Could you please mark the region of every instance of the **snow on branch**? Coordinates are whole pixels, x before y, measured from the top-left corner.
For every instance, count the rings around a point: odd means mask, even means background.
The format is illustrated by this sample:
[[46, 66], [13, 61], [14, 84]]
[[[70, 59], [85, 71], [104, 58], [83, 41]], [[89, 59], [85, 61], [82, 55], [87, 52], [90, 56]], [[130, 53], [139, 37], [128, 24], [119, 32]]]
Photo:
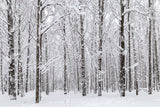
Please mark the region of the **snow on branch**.
[[148, 13], [143, 12], [138, 10], [139, 9], [133, 8], [131, 9], [125, 9], [124, 13], [121, 15], [124, 15], [130, 12], [136, 12], [145, 16], [148, 16]]

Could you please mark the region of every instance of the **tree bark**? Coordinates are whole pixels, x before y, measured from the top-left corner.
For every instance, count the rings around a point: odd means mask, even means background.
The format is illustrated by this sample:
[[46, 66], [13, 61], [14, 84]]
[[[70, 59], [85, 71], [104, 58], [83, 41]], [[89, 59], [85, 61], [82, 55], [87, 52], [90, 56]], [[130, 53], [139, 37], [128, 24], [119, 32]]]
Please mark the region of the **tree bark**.
[[26, 73], [26, 83], [25, 92], [27, 93], [29, 89], [29, 83], [28, 78], [29, 80], [29, 69], [30, 55], [30, 48], [31, 34], [31, 24], [30, 26], [31, 23], [29, 21], [29, 32], [28, 30], [29, 34], [28, 41], [27, 56], [27, 60]]
[[[131, 34], [130, 30], [131, 32], [130, 25], [130, 12], [128, 12], [128, 42], [129, 50], [128, 48], [129, 52], [129, 92], [133, 91], [132, 90], [132, 84], [131, 71]], [[128, 9], [130, 9], [130, 0], [128, 0]]]
[[2, 96], [4, 93], [4, 87], [3, 80], [4, 82], [3, 78], [4, 80], [3, 75], [3, 44], [2, 40], [0, 41], [1, 43], [0, 56], [0, 68], [1, 82], [1, 86]]
[[8, 8], [7, 12], [8, 18], [8, 33], [9, 31], [8, 35], [9, 51], [10, 64], [9, 65], [9, 95], [11, 95], [11, 100], [16, 100], [16, 85], [15, 81], [16, 83], [15, 78], [15, 63], [14, 48], [14, 33], [13, 29], [14, 30], [13, 15], [12, 0], [8, 0], [7, 2]]
[[42, 1], [38, 0], [37, 1], [37, 32], [35, 33], [37, 33], [36, 37], [37, 35], [36, 48], [36, 101], [34, 102], [39, 103], [40, 101], [40, 71], [39, 67], [40, 63], [40, 51], [39, 53], [40, 49], [40, 30], [39, 32], [40, 28], [40, 2]]
[[[149, 75], [148, 80], [149, 78], [148, 83], [148, 94], [152, 94], [152, 20], [153, 19], [149, 18]], [[151, 0], [149, 0], [149, 10], [151, 10], [152, 6]]]
[[[47, 67], [46, 70], [47, 68], [46, 75], [46, 95], [49, 95], [49, 71]], [[46, 61], [47, 64], [48, 60], [48, 45], [47, 47], [48, 43], [47, 45], [48, 41], [47, 43], [48, 39], [47, 41], [47, 34], [45, 40], [46, 47], [45, 45], [45, 49]]]
[[124, 4], [123, 6], [124, 0], [120, 0], [121, 14], [120, 29], [120, 44], [121, 48], [120, 57], [120, 96], [124, 97], [125, 95], [125, 43], [124, 28], [124, 14], [123, 16], [124, 10]]
[[99, 25], [99, 50], [98, 48], [99, 52], [98, 55], [99, 53], [98, 62], [98, 96], [102, 96], [102, 46], [103, 42], [102, 44], [103, 40], [102, 41], [103, 37], [103, 29], [104, 15], [104, 0], [99, 0], [99, 22], [100, 20]]
[[[80, 33], [81, 39], [81, 70], [82, 84], [82, 96], [86, 96], [87, 93], [86, 92], [87, 85], [86, 84], [86, 78], [85, 63], [85, 45], [84, 30], [84, 16], [82, 15], [80, 15], [80, 31], [81, 35]], [[83, 11], [82, 7], [81, 6], [81, 11]]]

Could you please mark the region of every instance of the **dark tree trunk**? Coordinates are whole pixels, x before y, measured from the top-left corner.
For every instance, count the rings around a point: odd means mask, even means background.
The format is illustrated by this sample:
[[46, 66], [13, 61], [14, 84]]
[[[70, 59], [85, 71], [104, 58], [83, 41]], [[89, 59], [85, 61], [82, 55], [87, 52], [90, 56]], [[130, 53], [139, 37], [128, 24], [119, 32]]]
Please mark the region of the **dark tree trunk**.
[[15, 73], [15, 63], [14, 48], [14, 33], [13, 28], [14, 30], [13, 15], [12, 4], [13, 6], [12, 1], [13, 0], [8, 0], [7, 2], [8, 8], [7, 12], [8, 18], [8, 33], [9, 31], [8, 35], [9, 51], [10, 64], [9, 65], [9, 95], [11, 95], [11, 100], [16, 100], [16, 88]]
[[[85, 44], [84, 40], [85, 42], [84, 33], [84, 16], [82, 15], [80, 15], [80, 31], [81, 35], [80, 33], [81, 39], [81, 70], [82, 84], [82, 96], [86, 96], [87, 92], [86, 94], [86, 87], [87, 89], [86, 83], [86, 79], [85, 64]], [[82, 7], [81, 6], [81, 11], [83, 11]]]
[[[39, 89], [39, 96], [41, 101], [42, 95], [41, 97], [41, 92], [44, 91], [45, 87], [44, 89], [44, 75], [42, 73], [42, 69], [41, 67], [42, 67], [42, 44], [43, 40], [42, 42], [43, 38], [43, 34], [40, 33], [40, 32], [42, 29], [42, 27], [40, 25], [42, 25], [42, 22], [43, 18], [42, 20], [43, 16], [43, 12], [40, 8], [39, 10], [39, 31], [40, 29], [39, 33], [39, 68], [41, 69], [40, 69], [39, 70], [39, 86], [40, 84]], [[39, 5], [41, 9], [42, 6], [42, 1], [40, 0], [40, 4]]]
[[64, 45], [64, 94], [67, 94], [67, 71], [66, 58], [66, 47]]
[[121, 14], [120, 29], [120, 45], [122, 49], [121, 48], [120, 57], [120, 94], [123, 98], [125, 95], [125, 43], [124, 28], [124, 14], [123, 16], [124, 10], [124, 5], [123, 4], [124, 0], [120, 0]]
[[[64, 94], [67, 94], [67, 59], [66, 46], [67, 45], [66, 42], [66, 27], [65, 22], [66, 20], [64, 16], [63, 21], [63, 31], [64, 41], [64, 45], [63, 43], [64, 47]], [[64, 11], [64, 13], [65, 13], [65, 12]]]
[[[148, 83], [148, 94], [152, 94], [152, 20], [153, 19], [149, 18], [149, 75], [148, 80], [149, 78]], [[149, 7], [151, 10], [152, 6], [151, 0], [149, 0]]]
[[40, 71], [39, 67], [40, 63], [40, 51], [39, 53], [40, 49], [40, 30], [39, 32], [40, 28], [40, 7], [41, 1], [39, 0], [37, 0], [37, 34], [36, 49], [36, 101], [34, 102], [39, 103], [40, 101]]
[[81, 30], [81, 63], [82, 77], [82, 95], [85, 96], [86, 96], [86, 79], [85, 66], [85, 47], [84, 44], [85, 46], [84, 41], [84, 30], [83, 25], [84, 27], [83, 23], [84, 24], [83, 20], [84, 22], [84, 19], [82, 15], [80, 16]]
[[[26, 74], [26, 81], [25, 92], [27, 93], [29, 89], [29, 85], [28, 81], [29, 77], [29, 69], [30, 55], [30, 48], [31, 34], [31, 26], [29, 21], [29, 32], [28, 30], [29, 34], [28, 41], [27, 56], [27, 61]], [[30, 80], [30, 82], [31, 82], [31, 81]]]
[[102, 45], [103, 39], [102, 41], [103, 37], [103, 28], [104, 14], [104, 0], [99, 0], [99, 22], [100, 20], [99, 25], [99, 47], [98, 51], [99, 49], [98, 63], [98, 96], [102, 96]]
[[153, 57], [154, 61], [153, 62], [154, 66], [153, 64], [154, 70], [153, 68], [154, 72], [154, 83], [155, 81], [154, 85], [156, 90], [159, 91], [159, 69], [158, 62], [159, 64], [158, 58], [159, 60], [157, 48], [158, 47], [157, 44], [158, 46], [157, 41], [156, 27], [156, 19], [155, 21], [156, 17], [156, 13], [154, 9], [152, 15], [153, 17], [153, 30], [154, 44], [154, 53]]
[[22, 68], [22, 64], [21, 53], [22, 55], [21, 50], [21, 30], [20, 32], [21, 28], [21, 25], [20, 27], [21, 23], [21, 17], [19, 14], [18, 18], [19, 16], [19, 21], [18, 22], [19, 26], [18, 37], [18, 96], [20, 94], [22, 98], [24, 96], [24, 92], [23, 81], [23, 75]]
[[97, 75], [98, 77], [97, 72], [97, 68], [95, 66], [95, 82], [94, 93], [97, 94]]
[[2, 96], [4, 93], [4, 87], [3, 80], [4, 82], [3, 78], [4, 80], [3, 75], [3, 44], [2, 40], [0, 41], [1, 43], [0, 56], [0, 68], [1, 82], [1, 86]]
[[[46, 95], [49, 95], [49, 70], [47, 68], [46, 75]], [[48, 42], [47, 38], [47, 34], [46, 36], [45, 40], [46, 38], [45, 43], [46, 43], [45, 50], [46, 59], [46, 63], [48, 63], [48, 47], [47, 40]]]
[[80, 79], [79, 72], [79, 68], [78, 59], [76, 62], [77, 74], [77, 90], [80, 91], [80, 84], [79, 77]]
[[54, 93], [55, 85], [55, 74], [54, 65], [53, 67], [53, 91]]
[[[128, 12], [128, 24], [129, 22], [128, 27], [128, 40], [129, 50], [128, 48], [129, 52], [129, 92], [133, 91], [132, 90], [132, 84], [131, 71], [131, 34], [130, 30], [131, 32], [130, 25], [130, 12]], [[128, 0], [128, 9], [130, 9], [130, 0]]]

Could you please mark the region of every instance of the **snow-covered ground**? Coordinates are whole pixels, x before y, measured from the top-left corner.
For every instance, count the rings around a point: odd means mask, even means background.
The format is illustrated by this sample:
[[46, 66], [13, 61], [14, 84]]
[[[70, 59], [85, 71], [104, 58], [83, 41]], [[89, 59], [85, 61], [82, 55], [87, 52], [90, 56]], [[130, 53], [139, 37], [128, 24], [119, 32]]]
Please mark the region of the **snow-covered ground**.
[[126, 93], [126, 97], [123, 98], [119, 96], [119, 93], [103, 93], [103, 96], [99, 97], [96, 95], [91, 94], [85, 97], [83, 97], [79, 94], [76, 94], [72, 93], [68, 95], [63, 95], [63, 92], [58, 92], [52, 93], [51, 92], [49, 96], [43, 95], [42, 100], [39, 104], [35, 104], [34, 102], [35, 102], [34, 92], [31, 92], [21, 99], [19, 96], [17, 101], [10, 101], [8, 96], [6, 95], [2, 96], [1, 94], [0, 97], [0, 107], [160, 107], [160, 93], [154, 93], [153, 95], [149, 95], [146, 93], [140, 93], [139, 97], [134, 94], [136, 93]]

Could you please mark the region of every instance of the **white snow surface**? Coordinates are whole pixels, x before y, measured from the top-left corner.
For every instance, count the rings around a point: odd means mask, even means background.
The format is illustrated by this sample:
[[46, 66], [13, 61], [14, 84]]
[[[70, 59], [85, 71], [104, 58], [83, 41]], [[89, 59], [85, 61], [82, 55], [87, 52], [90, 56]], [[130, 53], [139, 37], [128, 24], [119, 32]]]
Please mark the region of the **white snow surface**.
[[34, 98], [35, 93], [34, 92], [30, 92], [22, 98], [20, 97], [15, 101], [10, 101], [8, 95], [3, 95], [5, 96], [0, 95], [0, 107], [160, 107], [160, 93], [154, 93], [151, 95], [146, 94], [148, 93], [141, 92], [140, 95], [136, 96], [134, 92], [132, 93], [126, 93], [126, 97], [120, 97], [118, 92], [114, 93], [107, 93], [103, 92], [103, 96], [100, 97], [96, 95], [92, 94], [87, 95], [86, 97], [82, 97], [81, 94], [70, 93], [69, 95], [64, 95], [63, 92], [59, 91], [58, 91], [54, 93], [50, 93], [49, 97], [48, 95], [47, 97], [43, 92], [42, 96], [42, 100], [39, 104], [35, 104], [35, 96]]

